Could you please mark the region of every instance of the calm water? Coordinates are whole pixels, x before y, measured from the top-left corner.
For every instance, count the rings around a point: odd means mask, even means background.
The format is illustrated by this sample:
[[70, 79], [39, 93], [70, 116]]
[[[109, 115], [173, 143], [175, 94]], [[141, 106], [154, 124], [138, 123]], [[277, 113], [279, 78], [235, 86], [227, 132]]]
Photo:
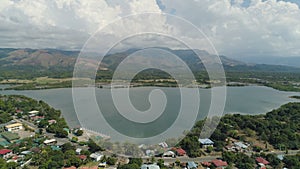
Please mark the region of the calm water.
[[[126, 122], [118, 119], [118, 112], [113, 105], [109, 94], [110, 90], [108, 89], [95, 89], [97, 101], [101, 110], [106, 115], [107, 119], [113, 122], [116, 126], [109, 126], [104, 119], [97, 115], [97, 110], [91, 106], [91, 100], [87, 97], [81, 101], [80, 105], [81, 109], [80, 120], [85, 123], [85, 127], [92, 129], [111, 136], [115, 140], [119, 140], [123, 138], [115, 131], [111, 128], [117, 128], [122, 130], [118, 132], [126, 132], [127, 135], [132, 135], [138, 137], [142, 137], [154, 135], [161, 132], [160, 130], [167, 129], [169, 124], [166, 122], [175, 120], [180, 106], [180, 93], [178, 92], [178, 88], [158, 88], [165, 92], [168, 99], [165, 111], [160, 120], [165, 121], [165, 126], [161, 125], [147, 129], [148, 125], [138, 125], [126, 124]], [[265, 113], [280, 106], [285, 103], [298, 100], [288, 98], [292, 95], [299, 95], [299, 93], [291, 92], [283, 92], [266, 87], [254, 86], [249, 86], [245, 87], [227, 87], [227, 97], [225, 109], [225, 113], [258, 114]], [[64, 116], [71, 127], [79, 126], [79, 122], [74, 109], [72, 97], [72, 89], [68, 88], [63, 89], [36, 90], [32, 91], [0, 91], [0, 94], [16, 94], [25, 95], [39, 100], [43, 100], [55, 108], [62, 110]], [[147, 87], [141, 88], [130, 88], [130, 96], [132, 103], [138, 110], [145, 111], [150, 107], [150, 103], [148, 101], [148, 94], [155, 88]], [[200, 108], [197, 119], [202, 119], [205, 117], [210, 105], [210, 89], [199, 89], [200, 93]], [[188, 121], [188, 118], [183, 118], [176, 126], [177, 130], [182, 133], [181, 129], [186, 127], [192, 121]], [[83, 88], [81, 90], [83, 95], [87, 94], [87, 88]], [[143, 133], [138, 133], [138, 130], [143, 128]], [[194, 104], [194, 100], [189, 100], [190, 104]], [[121, 92], [126, 89], [117, 89]], [[184, 89], [188, 92], [193, 89]], [[132, 127], [133, 128], [128, 131], [128, 127]], [[124, 128], [124, 125], [129, 126]], [[187, 113], [186, 116], [190, 116]]]

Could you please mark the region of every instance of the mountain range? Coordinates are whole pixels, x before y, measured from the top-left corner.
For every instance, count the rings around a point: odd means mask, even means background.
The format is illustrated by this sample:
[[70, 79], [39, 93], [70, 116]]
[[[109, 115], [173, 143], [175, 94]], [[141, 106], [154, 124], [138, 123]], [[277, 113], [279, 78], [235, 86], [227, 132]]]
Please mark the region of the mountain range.
[[[52, 49], [24, 49], [2, 48], [0, 51], [0, 69], [1, 73], [0, 77], [5, 78], [30, 78], [42, 76], [61, 77], [71, 77], [74, 66], [79, 53], [79, 51], [67, 51]], [[248, 71], [277, 72], [300, 72], [300, 68], [280, 65], [257, 64], [253, 63], [250, 64], [232, 59], [225, 56], [219, 56], [225, 70], [226, 71], [235, 71], [244, 72]], [[201, 50], [174, 50], [166, 48], [160, 48], [176, 55], [184, 61], [192, 71], [200, 71], [205, 70], [204, 64], [212, 62], [211, 58], [215, 58], [215, 56], [208, 53], [208, 52]], [[102, 70], [109, 70], [113, 71], [119, 64], [123, 60], [128, 56], [140, 50], [141, 49], [131, 49], [129, 50], [115, 53], [111, 53], [105, 56], [101, 65]], [[98, 66], [95, 60], [92, 56], [81, 60], [81, 64], [85, 66]], [[203, 56], [208, 59], [200, 60], [196, 54]], [[166, 65], [168, 61], [163, 61]]]

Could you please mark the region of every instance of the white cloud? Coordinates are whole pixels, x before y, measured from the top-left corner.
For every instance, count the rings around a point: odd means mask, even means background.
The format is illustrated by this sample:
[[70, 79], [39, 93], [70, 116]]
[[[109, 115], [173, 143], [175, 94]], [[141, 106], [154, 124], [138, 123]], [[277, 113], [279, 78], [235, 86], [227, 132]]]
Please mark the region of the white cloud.
[[[274, 55], [285, 56], [300, 55], [300, 50], [298, 49], [300, 45], [300, 11], [298, 6], [294, 3], [284, 1], [270, 0], [225, 0], [190, 0], [186, 1], [178, 0], [159, 0], [159, 4], [154, 0], [149, 0], [145, 1], [139, 0], [79, 0], [75, 1], [71, 0], [1, 0], [0, 5], [0, 47], [62, 48], [69, 49], [80, 49], [89, 36], [96, 31], [99, 27], [103, 27], [115, 20], [130, 14], [136, 14], [146, 12], [164, 12], [174, 14], [184, 18], [191, 22], [205, 32], [215, 45], [219, 53], [231, 56]], [[187, 28], [183, 25], [177, 24], [164, 17], [154, 18], [149, 18], [130, 20], [122, 23], [124, 28], [129, 24], [134, 24], [136, 31], [143, 30], [146, 28], [174, 33], [189, 41], [193, 41], [193, 32], [186, 31]], [[106, 32], [111, 34], [106, 36], [109, 40], [113, 36], [121, 36], [126, 33], [126, 29], [120, 30], [116, 30], [112, 29]], [[137, 42], [142, 45], [142, 41]], [[206, 44], [202, 44], [204, 49]]]
[[252, 0], [248, 7], [243, 7], [244, 1], [238, 0], [233, 1], [227, 0], [222, 1], [218, 0], [212, 0], [190, 1], [180, 1], [162, 0], [162, 3], [167, 7], [166, 12], [176, 8], [176, 15], [186, 18], [202, 29], [214, 43], [220, 53], [231, 56], [272, 55], [286, 56], [289, 55], [300, 55], [300, 53], [295, 51], [300, 44], [300, 37], [298, 33], [300, 26], [300, 11], [298, 6], [294, 3], [272, 0], [263, 1], [261, 0]]

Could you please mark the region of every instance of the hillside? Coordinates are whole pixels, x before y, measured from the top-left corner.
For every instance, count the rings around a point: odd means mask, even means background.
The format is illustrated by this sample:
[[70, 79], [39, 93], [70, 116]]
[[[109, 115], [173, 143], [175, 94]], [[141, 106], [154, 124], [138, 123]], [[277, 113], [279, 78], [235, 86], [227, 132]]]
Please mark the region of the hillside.
[[[29, 79], [37, 77], [46, 76], [59, 78], [72, 77], [72, 73], [76, 59], [79, 53], [78, 51], [67, 51], [51, 49], [20, 49], [4, 48], [0, 50], [0, 63], [1, 79], [10, 79], [14, 78], [21, 79]], [[300, 72], [300, 68], [296, 68], [292, 67], [261, 64], [248, 64], [223, 56], [219, 56], [226, 72]], [[180, 58], [195, 72], [204, 71], [205, 69], [203, 64], [212, 64], [214, 56], [202, 50], [195, 50], [197, 53], [205, 58], [201, 61], [192, 50], [178, 50], [164, 49], [176, 55]], [[139, 50], [137, 49], [131, 49], [127, 51], [109, 54], [104, 57], [101, 68], [108, 69], [109, 72], [112, 72], [124, 58]], [[91, 57], [82, 60], [81, 64], [85, 66], [97, 66], [96, 62]], [[168, 65], [169, 60], [162, 60], [163, 64]], [[107, 72], [103, 73], [107, 75]]]

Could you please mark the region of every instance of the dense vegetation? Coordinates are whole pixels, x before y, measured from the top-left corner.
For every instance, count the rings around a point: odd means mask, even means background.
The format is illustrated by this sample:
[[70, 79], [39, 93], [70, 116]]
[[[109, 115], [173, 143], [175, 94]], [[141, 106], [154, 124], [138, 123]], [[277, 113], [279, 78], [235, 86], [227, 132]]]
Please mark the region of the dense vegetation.
[[[218, 126], [211, 137], [211, 138], [215, 143], [215, 150], [221, 152], [226, 143], [226, 138], [231, 137], [245, 142], [247, 137], [255, 137], [263, 142], [267, 142], [272, 145], [275, 149], [279, 149], [283, 150], [290, 149], [295, 150], [300, 149], [300, 122], [299, 124], [300, 116], [300, 103], [289, 103], [284, 105], [278, 109], [270, 112], [265, 115], [241, 115], [237, 114], [231, 115], [226, 115], [222, 117]], [[199, 121], [183, 140], [181, 141], [180, 146], [187, 150], [187, 153], [192, 157], [201, 155], [201, 152], [198, 140], [204, 121]]]

